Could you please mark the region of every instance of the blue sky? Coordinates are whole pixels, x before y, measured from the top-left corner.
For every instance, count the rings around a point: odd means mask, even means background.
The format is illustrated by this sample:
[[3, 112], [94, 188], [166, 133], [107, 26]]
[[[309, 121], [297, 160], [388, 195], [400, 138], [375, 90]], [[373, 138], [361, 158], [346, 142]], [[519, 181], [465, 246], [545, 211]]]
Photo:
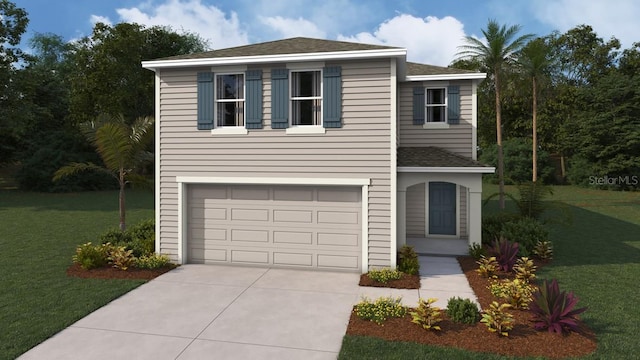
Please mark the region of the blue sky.
[[146, 25], [168, 25], [177, 30], [185, 30], [197, 33], [209, 41], [212, 48], [222, 48], [296, 36], [303, 36], [382, 44], [407, 48], [409, 60], [445, 66], [453, 59], [457, 47], [465, 35], [481, 36], [481, 31], [490, 17], [506, 24], [519, 24], [523, 26], [523, 33], [547, 34], [554, 30], [565, 31], [579, 24], [591, 24], [600, 37], [607, 39], [614, 36], [622, 41], [623, 47], [629, 47], [640, 38], [640, 1], [634, 0], [447, 0], [327, 0], [321, 1], [299, 0], [78, 0], [13, 0], [18, 6], [26, 9], [29, 14], [30, 23], [25, 39], [37, 32], [58, 34], [71, 41], [91, 33], [92, 26], [97, 21], [112, 23], [135, 22]]

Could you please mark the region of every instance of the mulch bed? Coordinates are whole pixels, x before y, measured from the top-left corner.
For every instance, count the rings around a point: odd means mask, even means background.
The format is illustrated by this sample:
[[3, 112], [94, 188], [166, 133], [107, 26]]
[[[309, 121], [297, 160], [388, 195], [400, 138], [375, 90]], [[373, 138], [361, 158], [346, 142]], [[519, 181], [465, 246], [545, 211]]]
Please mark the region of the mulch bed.
[[104, 267], [88, 270], [84, 269], [77, 264], [73, 264], [68, 268], [66, 272], [68, 276], [83, 278], [112, 279], [130, 279], [151, 280], [175, 268], [175, 265], [173, 266], [150, 270], [134, 268], [133, 267], [129, 268], [125, 271], [111, 267]]
[[[531, 314], [525, 310], [509, 310], [514, 315], [515, 325], [507, 337], [501, 337], [494, 333], [490, 333], [484, 324], [480, 323], [474, 325], [460, 324], [453, 322], [443, 313], [444, 320], [439, 324], [442, 330], [438, 332], [423, 330], [417, 325], [412, 323], [409, 314], [403, 318], [392, 318], [387, 320], [382, 327], [373, 322], [361, 319], [352, 312], [346, 334], [353, 335], [370, 336], [392, 341], [404, 341], [464, 349], [477, 352], [495, 353], [507, 356], [539, 356], [555, 359], [584, 356], [594, 352], [597, 346], [595, 333], [583, 324], [580, 332], [566, 335], [553, 334], [546, 331], [536, 331], [531, 324]], [[488, 308], [490, 303], [495, 299], [487, 288], [488, 280], [479, 276], [474, 270], [478, 267], [472, 257], [460, 257], [458, 260], [470, 284], [483, 308]], [[535, 264], [540, 268], [544, 263]]]
[[359, 286], [382, 287], [390, 288], [407, 289], [420, 289], [420, 279], [419, 275], [411, 275], [403, 273], [401, 278], [397, 280], [391, 280], [386, 283], [379, 282], [371, 279], [367, 274], [361, 274], [360, 279]]

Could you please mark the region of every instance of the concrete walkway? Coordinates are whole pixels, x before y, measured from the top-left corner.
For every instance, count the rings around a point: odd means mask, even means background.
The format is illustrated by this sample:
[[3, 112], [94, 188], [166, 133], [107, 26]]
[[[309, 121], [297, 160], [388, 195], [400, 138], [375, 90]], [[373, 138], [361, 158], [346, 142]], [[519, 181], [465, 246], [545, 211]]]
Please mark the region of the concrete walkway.
[[403, 302], [409, 306], [416, 306], [419, 297], [436, 297], [440, 299], [437, 305], [445, 308], [448, 297], [457, 296], [476, 299], [454, 257], [420, 257], [422, 288], [418, 290], [358, 287], [359, 274], [279, 269], [270, 269], [215, 265], [185, 265], [144, 284], [85, 317], [23, 355], [20, 359], [179, 359], [337, 359], [352, 307], [364, 296], [375, 298], [379, 296], [403, 296]]

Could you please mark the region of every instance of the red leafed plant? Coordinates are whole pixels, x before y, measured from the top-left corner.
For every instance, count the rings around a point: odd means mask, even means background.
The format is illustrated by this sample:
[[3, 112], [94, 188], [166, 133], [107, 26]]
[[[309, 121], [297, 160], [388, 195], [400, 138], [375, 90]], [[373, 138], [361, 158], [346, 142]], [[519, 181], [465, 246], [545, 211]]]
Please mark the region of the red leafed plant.
[[550, 333], [553, 332], [560, 334], [579, 330], [577, 315], [587, 310], [586, 307], [574, 309], [579, 299], [571, 292], [560, 291], [557, 280], [553, 279], [550, 283], [544, 280], [537, 291], [533, 295], [533, 301], [530, 305], [530, 310], [533, 314], [534, 329], [543, 330], [547, 329]]
[[490, 249], [490, 254], [494, 256], [499, 265], [500, 270], [507, 272], [511, 272], [516, 262], [516, 261], [519, 250], [519, 246], [517, 242], [512, 242], [506, 239], [502, 238], [498, 241], [494, 241], [493, 245]]

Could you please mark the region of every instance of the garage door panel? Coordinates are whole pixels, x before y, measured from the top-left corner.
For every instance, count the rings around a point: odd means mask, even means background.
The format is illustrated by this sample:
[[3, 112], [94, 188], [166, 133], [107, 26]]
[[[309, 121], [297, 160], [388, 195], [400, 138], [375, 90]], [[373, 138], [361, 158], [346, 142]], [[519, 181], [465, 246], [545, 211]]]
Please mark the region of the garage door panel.
[[[361, 187], [263, 186], [221, 185], [195, 185], [193, 189], [188, 185], [188, 214], [187, 261], [202, 263], [230, 263], [288, 267], [338, 269], [359, 271], [361, 259]], [[226, 198], [218, 198], [224, 193]], [[209, 196], [209, 191], [216, 196]]]

